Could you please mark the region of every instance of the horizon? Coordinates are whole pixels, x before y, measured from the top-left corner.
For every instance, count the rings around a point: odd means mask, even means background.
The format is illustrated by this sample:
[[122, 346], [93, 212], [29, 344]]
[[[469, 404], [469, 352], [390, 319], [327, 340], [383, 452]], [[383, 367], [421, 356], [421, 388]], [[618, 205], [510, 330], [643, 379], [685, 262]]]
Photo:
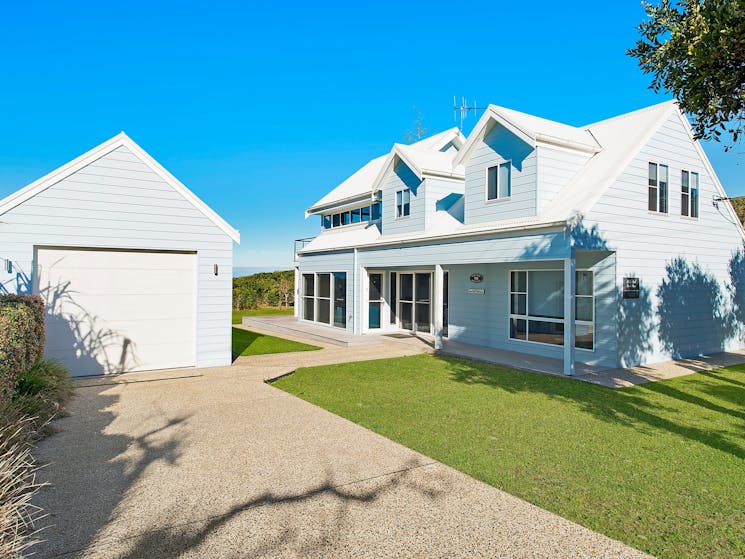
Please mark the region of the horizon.
[[[600, 6], [586, 2], [564, 7], [541, 1], [536, 6], [529, 39], [521, 26], [506, 26], [490, 34], [473, 24], [454, 27], [450, 4], [376, 5], [376, 10], [343, 4], [250, 7], [217, 2], [207, 13], [189, 6], [148, 5], [146, 19], [135, 1], [125, 12], [105, 5], [94, 11], [50, 3], [41, 10], [14, 5], [6, 10], [0, 41], [8, 55], [0, 63], [8, 84], [0, 95], [4, 132], [0, 140], [0, 199], [12, 193], [123, 130], [242, 234], [242, 242], [235, 250], [235, 268], [291, 269], [293, 240], [318, 234], [318, 220], [304, 217], [304, 211], [368, 161], [386, 153], [415, 126], [416, 110], [422, 113], [428, 136], [454, 127], [453, 96], [481, 106], [491, 103], [576, 126], [608, 118], [672, 98], [647, 89], [651, 80], [625, 52], [638, 38], [636, 27], [645, 17], [641, 4]], [[744, 152], [740, 144], [728, 152], [716, 142], [701, 142], [729, 196], [745, 195]], [[478, 21], [521, 21], [522, 8], [478, 2], [470, 7]], [[463, 130], [467, 135], [481, 114], [468, 117]], [[603, 22], [602, 39], [587, 33]]]

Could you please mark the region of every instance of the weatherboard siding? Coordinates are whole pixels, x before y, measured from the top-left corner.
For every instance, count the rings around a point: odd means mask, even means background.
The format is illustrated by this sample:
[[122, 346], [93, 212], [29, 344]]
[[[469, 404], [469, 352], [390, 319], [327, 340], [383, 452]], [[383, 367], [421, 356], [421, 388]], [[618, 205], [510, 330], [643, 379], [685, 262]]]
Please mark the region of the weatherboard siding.
[[[359, 312], [355, 310], [358, 302], [354, 295], [358, 292], [359, 281], [357, 276], [354, 272], [354, 253], [350, 250], [345, 251], [325, 252], [298, 256], [298, 267], [300, 274], [316, 272], [343, 272], [347, 274], [347, 319], [346, 330], [350, 332], [354, 331], [354, 320], [358, 319]], [[301, 301], [302, 295], [302, 276], [300, 284], [295, 286], [296, 301]], [[302, 306], [299, 310], [302, 314]]]
[[[465, 223], [468, 225], [505, 219], [511, 219], [535, 215], [537, 207], [537, 159], [536, 150], [503, 127], [497, 124], [491, 130], [478, 144], [466, 163], [465, 180]], [[488, 168], [508, 160], [512, 161], [511, 180], [511, 196], [507, 199], [492, 201], [486, 201], [486, 174]]]
[[[119, 147], [4, 214], [0, 218], [0, 255], [13, 261], [13, 274], [0, 269], [0, 292], [25, 293], [32, 290], [34, 246], [42, 246], [197, 251], [197, 331], [196, 365], [200, 367], [230, 364], [230, 325], [232, 270], [232, 241], [222, 230], [125, 147]], [[218, 265], [219, 275], [214, 276], [214, 265]]]
[[[420, 232], [425, 229], [426, 199], [422, 181], [402, 162], [398, 162], [394, 168], [394, 172], [390, 173], [384, 180], [381, 188], [382, 192], [382, 234], [387, 235], [415, 232]], [[402, 218], [396, 217], [396, 192], [407, 188], [411, 189], [410, 215]]]
[[577, 174], [590, 158], [592, 154], [543, 145], [538, 145], [537, 150], [537, 207], [539, 212], [544, 211], [555, 201], [557, 195]]
[[[680, 117], [674, 113], [653, 136], [588, 214], [584, 222], [585, 228], [596, 227], [600, 240], [617, 253], [616, 281], [620, 291], [622, 278], [632, 276], [640, 278], [642, 293], [641, 299], [621, 300], [619, 304], [619, 361], [624, 365], [655, 362], [742, 347], [742, 333], [739, 329], [725, 334], [719, 330], [723, 320], [712, 320], [709, 297], [719, 291], [722, 309], [731, 308], [729, 288], [732, 284], [728, 267], [732, 255], [742, 247], [742, 237], [727, 209], [728, 202], [721, 202], [717, 211], [711, 200], [719, 194]], [[648, 162], [669, 165], [669, 213], [661, 215], [648, 212], [647, 206]], [[699, 219], [686, 218], [680, 215], [681, 170], [699, 172]], [[695, 263], [716, 283], [681, 281], [677, 274], [669, 274], [666, 266], [677, 258], [684, 258], [684, 271], [693, 273]], [[672, 284], [675, 296], [659, 297], [663, 292], [672, 293], [661, 286]]]
[[437, 212], [438, 203], [447, 204], [449, 208], [453, 201], [453, 195], [464, 194], [464, 186], [462, 181], [457, 181], [433, 177], [427, 177], [424, 182], [424, 192], [426, 200], [425, 215], [425, 225], [427, 229], [431, 228]]

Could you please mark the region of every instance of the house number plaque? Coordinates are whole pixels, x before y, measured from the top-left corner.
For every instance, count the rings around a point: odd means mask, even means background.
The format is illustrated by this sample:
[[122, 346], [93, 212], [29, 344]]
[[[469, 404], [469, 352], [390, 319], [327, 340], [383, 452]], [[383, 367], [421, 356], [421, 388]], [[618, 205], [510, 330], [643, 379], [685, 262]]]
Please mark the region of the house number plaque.
[[474, 273], [470, 275], [470, 281], [474, 283], [480, 283], [483, 281], [484, 277], [482, 274], [478, 273]]

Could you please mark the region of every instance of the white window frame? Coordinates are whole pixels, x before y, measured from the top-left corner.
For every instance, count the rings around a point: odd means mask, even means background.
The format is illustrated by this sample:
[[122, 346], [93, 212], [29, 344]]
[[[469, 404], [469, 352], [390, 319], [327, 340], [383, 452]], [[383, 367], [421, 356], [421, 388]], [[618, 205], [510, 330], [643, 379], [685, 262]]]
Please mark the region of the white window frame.
[[[485, 199], [486, 203], [495, 203], [510, 200], [512, 192], [512, 160], [504, 160], [492, 165], [487, 166], [485, 170]], [[503, 195], [501, 190], [503, 190], [500, 177], [499, 168], [505, 165], [509, 168], [509, 195]], [[489, 198], [489, 171], [494, 168], [497, 168], [496, 178], [497, 182], [497, 186], [496, 190], [497, 194], [497, 198]]]
[[[647, 209], [650, 214], [661, 215], [669, 215], [670, 200], [669, 196], [670, 188], [670, 170], [667, 164], [660, 163], [649, 161], [647, 168]], [[655, 188], [655, 210], [649, 209], [649, 190]], [[662, 194], [663, 190], [662, 186], [661, 173], [661, 168], [665, 168], [666, 179], [664, 182], [664, 191], [665, 211], [661, 209], [662, 205], [661, 203], [663, 199]], [[650, 184], [651, 179], [650, 172], [653, 165], [655, 169], [655, 186]]]
[[[334, 305], [335, 283], [336, 279], [334, 273], [343, 273], [347, 274], [347, 282], [349, 274], [346, 270], [340, 270], [328, 271], [322, 270], [311, 272], [308, 271], [299, 273], [301, 277], [303, 306], [299, 315], [301, 320], [307, 323], [334, 328], [338, 330], [346, 330], [346, 327], [334, 326]], [[319, 276], [324, 274], [330, 274], [330, 296], [327, 298], [318, 296]], [[330, 323], [318, 321], [318, 310], [320, 305], [327, 301], [329, 311]], [[314, 302], [314, 316], [312, 321], [304, 317], [305, 311], [305, 299], [312, 299]], [[314, 292], [311, 296], [305, 292], [305, 275], [314, 275]]]
[[[681, 172], [681, 217], [687, 219], [694, 220], [698, 220], [700, 216], [700, 173], [696, 171], [692, 171], [683, 169]], [[684, 192], [683, 177], [684, 175], [688, 175], [688, 192]], [[685, 209], [687, 213], [683, 213], [684, 206], [683, 202], [683, 196], [687, 196], [687, 204], [685, 205]], [[696, 215], [694, 217], [693, 213], [694, 207]]]
[[[510, 328], [512, 319], [526, 320], [526, 336], [529, 336], [529, 324], [530, 320], [542, 322], [565, 323], [564, 317], [559, 319], [542, 317], [534, 317], [529, 314], [529, 280], [528, 276], [530, 272], [563, 272], [563, 269], [549, 268], [551, 269], [542, 269], [514, 269], [508, 270], [507, 293], [508, 309], [507, 332], [507, 339], [514, 342], [538, 345], [559, 348], [563, 348], [564, 344], [553, 344], [526, 339], [526, 340], [510, 337]], [[592, 297], [593, 301], [593, 312], [592, 321], [584, 321], [575, 319], [575, 325], [588, 326], [592, 327], [592, 333], [593, 349], [577, 347], [575, 342], [575, 350], [594, 353], [596, 349], [596, 290], [595, 273], [592, 269], [578, 269], [574, 272], [591, 272], [593, 280], [592, 283], [593, 288], [591, 297], [584, 295], [575, 297], [583, 297], [587, 298]], [[512, 292], [512, 272], [526, 272], [526, 283], [524, 292]], [[525, 294], [525, 315], [516, 314], [512, 313], [512, 294]]]
[[[394, 205], [395, 219], [405, 219], [410, 217], [411, 213], [411, 188], [397, 189], [395, 193]], [[408, 208], [409, 212], [405, 214], [403, 213], [406, 206], [403, 199], [405, 193], [408, 193]], [[401, 197], [401, 202], [400, 205], [398, 199], [400, 193]]]

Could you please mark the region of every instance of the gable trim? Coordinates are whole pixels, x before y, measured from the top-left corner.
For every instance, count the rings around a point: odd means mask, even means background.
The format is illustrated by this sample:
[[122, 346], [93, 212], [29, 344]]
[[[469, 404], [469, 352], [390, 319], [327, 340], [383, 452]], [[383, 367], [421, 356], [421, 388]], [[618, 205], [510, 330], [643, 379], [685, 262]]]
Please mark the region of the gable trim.
[[121, 147], [126, 147], [147, 166], [209, 219], [234, 241], [240, 244], [240, 233], [231, 226], [184, 185], [123, 132], [40, 178], [21, 189], [0, 200], [0, 215], [6, 213], [104, 156]]

